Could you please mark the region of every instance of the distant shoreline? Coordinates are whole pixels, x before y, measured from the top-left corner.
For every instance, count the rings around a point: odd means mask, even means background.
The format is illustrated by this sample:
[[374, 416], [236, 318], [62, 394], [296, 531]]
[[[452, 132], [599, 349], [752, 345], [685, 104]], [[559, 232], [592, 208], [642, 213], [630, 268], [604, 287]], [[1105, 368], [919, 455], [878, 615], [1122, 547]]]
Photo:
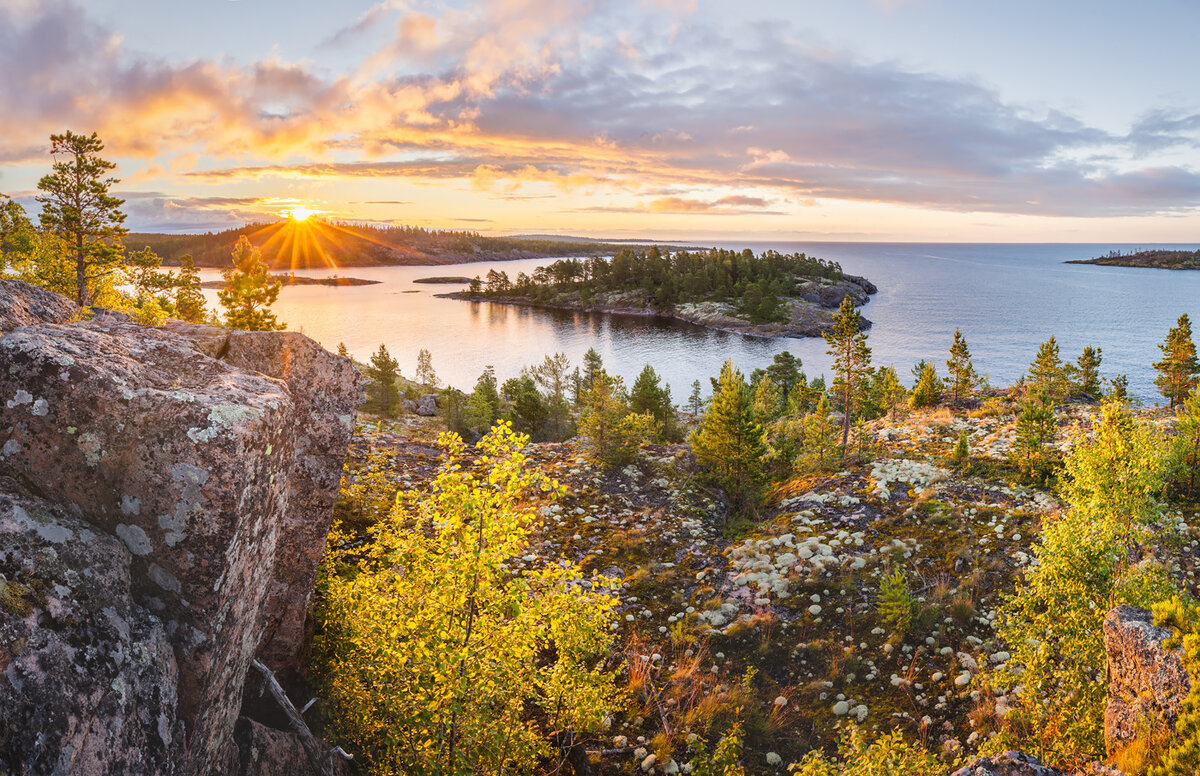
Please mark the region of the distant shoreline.
[[[273, 282], [280, 282], [285, 286], [316, 285], [336, 287], [349, 286], [359, 286], [379, 284], [383, 281], [346, 277], [337, 277], [317, 278], [302, 276], [272, 274], [269, 279]], [[213, 280], [201, 283], [201, 288], [216, 289], [223, 289], [228, 286], [225, 280]]]
[[1078, 264], [1176, 270], [1200, 270], [1200, 251], [1168, 250], [1148, 250], [1124, 254], [1114, 253], [1107, 256], [1084, 260], [1070, 260], [1063, 263]]

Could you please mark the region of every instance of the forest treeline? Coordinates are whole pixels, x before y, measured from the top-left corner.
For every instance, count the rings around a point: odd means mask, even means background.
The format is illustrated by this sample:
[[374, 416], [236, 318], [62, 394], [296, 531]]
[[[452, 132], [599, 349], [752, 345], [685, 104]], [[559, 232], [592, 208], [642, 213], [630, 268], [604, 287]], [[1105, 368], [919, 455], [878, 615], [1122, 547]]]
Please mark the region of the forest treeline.
[[346, 221], [314, 219], [299, 223], [286, 220], [257, 222], [222, 231], [191, 234], [134, 233], [129, 235], [130, 244], [148, 246], [169, 264], [174, 264], [185, 254], [191, 255], [197, 266], [208, 267], [224, 266], [233, 247], [242, 236], [261, 250], [265, 261], [273, 268], [338, 267], [443, 263], [612, 253], [622, 246], [603, 243], [485, 235], [472, 231], [429, 229], [417, 226], [368, 224]]

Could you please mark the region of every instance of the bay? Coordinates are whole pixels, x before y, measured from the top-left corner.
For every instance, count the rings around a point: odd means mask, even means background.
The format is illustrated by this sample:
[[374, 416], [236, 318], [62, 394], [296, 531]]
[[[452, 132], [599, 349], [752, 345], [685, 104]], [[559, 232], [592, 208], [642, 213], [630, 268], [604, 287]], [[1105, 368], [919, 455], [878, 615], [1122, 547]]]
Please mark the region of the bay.
[[[1068, 260], [1152, 247], [1197, 249], [1198, 245], [759, 242], [719, 243], [732, 249], [799, 251], [840, 262], [846, 272], [867, 276], [880, 290], [861, 311], [873, 324], [869, 338], [876, 365], [893, 365], [908, 383], [910, 366], [921, 358], [934, 360], [941, 373], [954, 330], [959, 327], [969, 343], [976, 368], [998, 386], [1008, 385], [1025, 372], [1040, 343], [1055, 334], [1064, 358], [1073, 360], [1088, 344], [1103, 348], [1103, 375], [1128, 374], [1133, 393], [1151, 404], [1160, 398], [1154, 388], [1152, 363], [1161, 356], [1157, 346], [1182, 312], [1200, 323], [1200, 272], [1063, 264]], [[649, 362], [670, 385], [674, 399], [681, 404], [697, 378], [708, 394], [708, 381], [728, 358], [745, 372], [768, 365], [776, 353], [787, 350], [800, 357], [810, 378], [826, 372], [830, 363], [822, 339], [758, 339], [654, 318], [540, 310], [435, 297], [459, 286], [417, 284], [412, 281], [430, 276], [484, 276], [491, 267], [508, 273], [529, 272], [547, 259], [421, 267], [375, 267], [300, 270], [297, 274], [321, 277], [337, 274], [379, 281], [375, 286], [285, 286], [274, 309], [291, 330], [302, 331], [332, 350], [344, 342], [354, 357], [364, 362], [382, 342], [399, 361], [403, 373], [412, 376], [420, 348], [430, 349], [440, 379], [468, 391], [486, 364], [494, 366], [501, 381], [553, 352], [564, 352], [576, 365], [590, 346], [602, 354], [607, 368], [630, 383]], [[201, 272], [206, 280], [219, 276], [212, 270]], [[216, 291], [205, 292], [214, 305]]]

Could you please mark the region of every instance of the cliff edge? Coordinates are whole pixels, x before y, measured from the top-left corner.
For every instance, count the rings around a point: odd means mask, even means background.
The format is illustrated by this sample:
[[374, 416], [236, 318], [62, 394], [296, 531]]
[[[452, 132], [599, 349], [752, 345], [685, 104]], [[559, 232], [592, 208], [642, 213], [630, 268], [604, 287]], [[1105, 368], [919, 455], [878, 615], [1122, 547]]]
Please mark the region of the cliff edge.
[[249, 663], [256, 658], [285, 676], [299, 667], [307, 641], [309, 601], [361, 395], [358, 376], [348, 359], [331, 354], [303, 335], [289, 332], [246, 332], [177, 323], [149, 329], [112, 314], [76, 322], [70, 301], [16, 281], [0, 280], [0, 769], [21, 773], [136, 774], [238, 773], [247, 767], [236, 735]]

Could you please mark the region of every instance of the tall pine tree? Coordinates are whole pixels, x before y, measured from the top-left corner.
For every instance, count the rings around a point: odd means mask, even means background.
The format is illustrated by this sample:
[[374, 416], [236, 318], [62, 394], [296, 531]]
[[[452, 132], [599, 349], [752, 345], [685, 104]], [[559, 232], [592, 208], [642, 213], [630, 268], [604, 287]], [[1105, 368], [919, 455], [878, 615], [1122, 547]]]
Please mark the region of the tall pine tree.
[[68, 249], [75, 271], [75, 300], [78, 306], [85, 307], [94, 304], [98, 284], [109, 280], [124, 261], [124, 248], [119, 239], [128, 231], [123, 225], [126, 215], [119, 209], [125, 200], [109, 195], [110, 188], [119, 181], [116, 177], [106, 177], [117, 165], [98, 156], [104, 147], [96, 132], [87, 137], [68, 131], [61, 135], [51, 135], [51, 152], [55, 159], [50, 174], [40, 179], [37, 188], [43, 193], [36, 198], [42, 207], [40, 221], [43, 228], [59, 236]]
[[833, 359], [834, 380], [830, 390], [838, 399], [844, 414], [842, 432], [842, 456], [845, 457], [852, 418], [864, 404], [871, 375], [871, 351], [867, 344], [867, 337], [861, 315], [855, 307], [851, 297], [845, 296], [831, 326], [823, 335], [828, 347], [827, 352]]

